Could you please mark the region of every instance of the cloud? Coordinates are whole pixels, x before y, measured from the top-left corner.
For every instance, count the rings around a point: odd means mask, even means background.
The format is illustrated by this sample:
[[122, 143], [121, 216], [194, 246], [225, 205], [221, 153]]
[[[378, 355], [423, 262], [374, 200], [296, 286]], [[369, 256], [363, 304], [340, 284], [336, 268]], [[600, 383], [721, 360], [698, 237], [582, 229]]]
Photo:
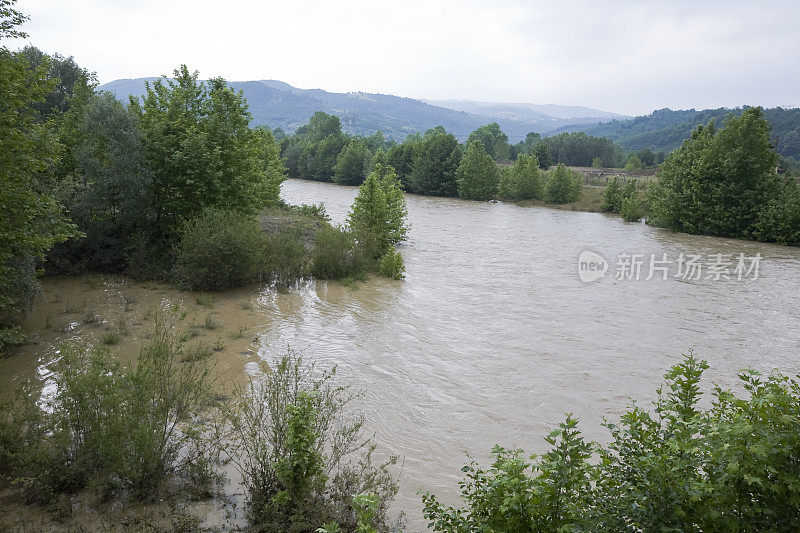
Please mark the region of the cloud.
[[800, 104], [800, 64], [796, 57], [800, 42], [797, 24], [800, 7], [793, 2], [613, 1], [525, 1], [413, 0], [388, 2], [355, 0], [274, 2], [231, 0], [224, 3], [201, 0], [77, 0], [55, 3], [50, 0], [22, 0], [17, 7], [32, 17], [25, 26], [30, 42], [47, 51], [73, 55], [79, 63], [97, 72], [102, 83], [117, 78], [165, 74], [184, 62], [205, 77], [220, 75], [232, 80], [275, 78], [305, 88], [317, 87], [335, 91], [360, 90], [431, 99], [462, 98], [483, 100], [584, 105], [631, 114], [642, 114], [661, 107], [694, 108], [745, 105]]

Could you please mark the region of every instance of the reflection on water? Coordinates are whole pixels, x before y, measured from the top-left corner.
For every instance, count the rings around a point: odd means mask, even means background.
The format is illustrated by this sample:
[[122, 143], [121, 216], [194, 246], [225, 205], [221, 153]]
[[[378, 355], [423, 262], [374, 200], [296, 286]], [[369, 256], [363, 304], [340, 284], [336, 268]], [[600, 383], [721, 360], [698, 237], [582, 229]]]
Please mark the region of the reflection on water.
[[[690, 349], [709, 361], [708, 382], [733, 386], [737, 370], [750, 366], [765, 371], [799, 372], [800, 314], [794, 298], [800, 291], [800, 250], [757, 243], [675, 234], [603, 215], [504, 204], [409, 196], [410, 241], [400, 247], [406, 263], [406, 281], [373, 279], [354, 289], [334, 283], [310, 282], [284, 293], [263, 289], [245, 289], [218, 295], [213, 311], [194, 304], [194, 297], [158, 285], [147, 288], [119, 281], [119, 287], [90, 289], [75, 280], [49, 280], [45, 285], [48, 298], [59, 292], [74, 300], [106, 294], [109, 319], [124, 292], [151, 306], [166, 299], [185, 299], [201, 321], [205, 313], [217, 313], [225, 332], [209, 334], [209, 338], [247, 327], [247, 338], [225, 338], [226, 349], [216, 354], [218, 370], [237, 380], [257, 370], [259, 359], [269, 361], [290, 346], [323, 363], [340, 365], [339, 377], [366, 391], [362, 408], [383, 452], [402, 456], [403, 466], [398, 508], [407, 511], [412, 530], [424, 529], [417, 490], [432, 490], [454, 504], [465, 450], [484, 461], [495, 442], [541, 452], [544, 446], [542, 435], [568, 412], [575, 413], [589, 439], [603, 440], [602, 416], [614, 418], [630, 399], [650, 400], [665, 370]], [[613, 279], [614, 259], [623, 253], [676, 257], [680, 254], [762, 254], [759, 279], [746, 281], [680, 280], [618, 281]], [[99, 337], [103, 325], [68, 327], [76, 318], [68, 313], [57, 317], [64, 332], [42, 334], [38, 346], [27, 346], [20, 355], [0, 364], [2, 376], [32, 375], [49, 362], [55, 340], [90, 334]], [[334, 222], [343, 222], [357, 189], [291, 179], [283, 187], [283, 197], [290, 203], [324, 202]], [[577, 278], [577, 258], [583, 250], [593, 250], [609, 260], [611, 270], [604, 279], [587, 285]], [[39, 308], [28, 328], [42, 330], [46, 314], [66, 304], [49, 304]]]

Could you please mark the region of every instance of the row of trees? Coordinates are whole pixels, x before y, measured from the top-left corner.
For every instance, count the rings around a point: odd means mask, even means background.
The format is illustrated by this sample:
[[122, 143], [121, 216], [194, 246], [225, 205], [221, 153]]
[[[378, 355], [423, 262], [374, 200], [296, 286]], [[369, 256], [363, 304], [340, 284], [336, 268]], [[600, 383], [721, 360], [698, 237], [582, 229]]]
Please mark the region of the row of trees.
[[[552, 137], [542, 137], [536, 133], [529, 133], [525, 139], [514, 145], [510, 144], [507, 137], [495, 122], [476, 129], [463, 145], [442, 127], [437, 127], [420, 134], [411, 134], [401, 143], [392, 143], [386, 140], [380, 131], [369, 137], [350, 137], [344, 134], [338, 117], [317, 111], [307, 124], [298, 129], [294, 135], [282, 138], [280, 142], [281, 154], [290, 176], [321, 181], [330, 181], [347, 185], [360, 185], [376, 163], [394, 168], [405, 190], [416, 194], [446, 196], [458, 196], [459, 190], [457, 172], [462, 160], [472, 145], [479, 141], [483, 151], [495, 163], [516, 161], [520, 156], [535, 156], [540, 168], [545, 170], [555, 164], [562, 163], [569, 166], [620, 166], [632, 159], [634, 169], [654, 165], [663, 157], [646, 150], [627, 158], [621, 149], [608, 139], [588, 136], [582, 133], [565, 133]], [[475, 192], [469, 192], [465, 197], [474, 198]]]

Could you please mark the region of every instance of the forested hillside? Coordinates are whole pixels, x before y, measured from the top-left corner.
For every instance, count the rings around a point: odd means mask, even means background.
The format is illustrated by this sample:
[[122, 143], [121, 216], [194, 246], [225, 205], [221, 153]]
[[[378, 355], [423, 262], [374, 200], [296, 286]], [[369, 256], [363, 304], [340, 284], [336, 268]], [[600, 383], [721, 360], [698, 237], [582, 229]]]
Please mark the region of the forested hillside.
[[[578, 126], [566, 126], [558, 130], [571, 132], [582, 131], [594, 136], [610, 138], [627, 150], [636, 150], [647, 148], [656, 151], [671, 151], [680, 145], [697, 125], [706, 124], [714, 118], [719, 126], [728, 114], [740, 115], [747, 107], [732, 109], [725, 108], [701, 110], [672, 110], [667, 108], [655, 111], [649, 115], [626, 120], [616, 120], [601, 124], [586, 124]], [[779, 155], [800, 161], [800, 109], [768, 108], [764, 113], [772, 128], [772, 137]]]

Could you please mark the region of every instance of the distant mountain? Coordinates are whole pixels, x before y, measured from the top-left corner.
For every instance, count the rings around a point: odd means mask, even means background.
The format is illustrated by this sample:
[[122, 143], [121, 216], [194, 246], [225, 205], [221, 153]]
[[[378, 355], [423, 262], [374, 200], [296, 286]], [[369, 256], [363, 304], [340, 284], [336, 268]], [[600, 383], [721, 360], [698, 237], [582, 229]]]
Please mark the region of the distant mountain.
[[[698, 124], [705, 124], [714, 119], [719, 127], [729, 114], [740, 115], [744, 108], [729, 109], [725, 108], [701, 110], [673, 110], [666, 108], [655, 111], [649, 115], [636, 117], [628, 120], [614, 120], [600, 124], [596, 122], [582, 125], [568, 125], [558, 129], [553, 133], [583, 131], [589, 135], [607, 137], [629, 150], [647, 149], [671, 151], [680, 145]], [[772, 126], [772, 137], [778, 152], [785, 157], [791, 157], [800, 161], [800, 109], [771, 108], [765, 110], [765, 116]]]
[[[306, 123], [316, 110], [339, 116], [346, 132], [353, 134], [369, 135], [380, 129], [390, 138], [401, 140], [412, 132], [423, 132], [440, 124], [463, 141], [477, 127], [497, 121], [512, 143], [522, 140], [530, 131], [545, 134], [558, 128], [579, 122], [585, 124], [621, 116], [585, 108], [562, 106], [538, 106], [531, 104], [498, 104], [494, 114], [485, 110], [496, 104], [470, 102], [477, 110], [467, 111], [447, 105], [436, 105], [418, 100], [388, 95], [359, 92], [353, 93], [333, 93], [318, 89], [300, 89], [276, 80], [229, 82], [234, 90], [242, 90], [248, 101], [254, 125], [266, 124], [273, 128], [280, 127], [289, 133]], [[118, 79], [99, 87], [126, 101], [129, 95], [140, 96], [144, 94], [144, 83], [158, 78]]]
[[422, 100], [429, 104], [483, 116], [501, 119], [507, 119], [524, 121], [537, 120], [552, 120], [557, 119], [571, 121], [582, 124], [589, 122], [606, 122], [613, 119], [626, 119], [631, 117], [615, 113], [603, 111], [581, 106], [567, 106], [551, 104], [505, 103], [484, 102], [467, 100]]

